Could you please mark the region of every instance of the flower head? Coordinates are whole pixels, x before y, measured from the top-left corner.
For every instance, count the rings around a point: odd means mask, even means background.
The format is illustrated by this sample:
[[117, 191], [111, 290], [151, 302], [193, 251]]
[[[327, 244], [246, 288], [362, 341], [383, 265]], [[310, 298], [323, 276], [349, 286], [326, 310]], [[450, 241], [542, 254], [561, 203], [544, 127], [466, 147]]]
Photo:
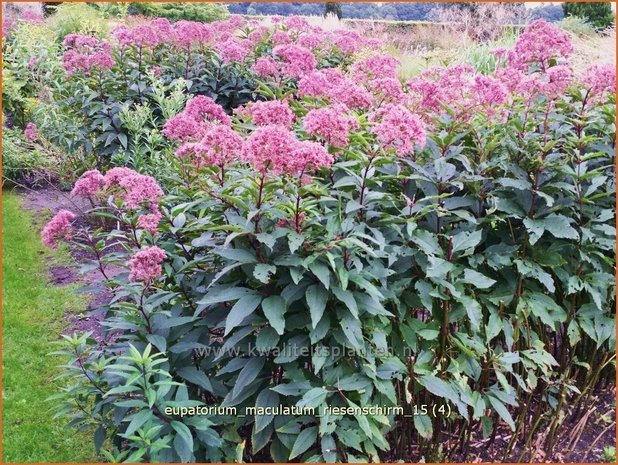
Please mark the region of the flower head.
[[380, 110], [381, 116], [380, 123], [375, 126], [373, 130], [376, 134], [378, 139], [385, 147], [394, 149], [400, 155], [405, 156], [414, 153], [414, 145], [416, 144], [422, 148], [425, 144], [426, 137], [424, 125], [420, 118], [412, 113], [401, 105], [390, 105]]
[[285, 76], [293, 78], [299, 78], [315, 69], [318, 61], [312, 51], [304, 47], [297, 45], [291, 44], [289, 45], [282, 45], [276, 46], [273, 50], [273, 54], [283, 60], [282, 72]]
[[285, 127], [280, 125], [271, 125], [257, 128], [247, 139], [244, 144], [242, 152], [242, 159], [253, 167], [253, 169], [262, 173], [271, 172], [275, 174], [280, 174], [286, 171], [290, 163], [291, 150], [298, 142], [294, 134]]
[[353, 118], [345, 114], [345, 108], [337, 107], [327, 107], [309, 111], [305, 117], [303, 123], [303, 127], [309, 134], [319, 136], [325, 139], [329, 145], [336, 147], [344, 147], [348, 145], [349, 141], [349, 132], [358, 127], [358, 122]]
[[599, 98], [606, 94], [616, 92], [616, 70], [614, 65], [610, 64], [596, 64], [587, 68], [584, 73], [582, 80], [585, 86], [589, 89], [590, 95]]
[[86, 197], [96, 195], [103, 187], [105, 183], [105, 178], [97, 169], [87, 171], [77, 180], [71, 193], [71, 195], [78, 196], [84, 196]]
[[71, 224], [75, 217], [73, 213], [67, 210], [61, 210], [52, 218], [44, 228], [41, 234], [43, 244], [50, 248], [56, 248], [59, 240], [62, 239], [69, 240], [72, 236], [72, 229]]
[[167, 256], [164, 250], [156, 246], [152, 246], [138, 251], [129, 261], [130, 272], [129, 276], [129, 280], [134, 281], [141, 281], [146, 283], [150, 283], [154, 279], [162, 275], [162, 270], [161, 262], [164, 261]]
[[295, 118], [295, 117], [291, 110], [287, 101], [273, 100], [271, 101], [258, 101], [252, 104], [248, 108], [248, 112], [252, 117], [254, 124], [260, 126], [264, 126], [278, 124], [289, 128], [292, 124]]

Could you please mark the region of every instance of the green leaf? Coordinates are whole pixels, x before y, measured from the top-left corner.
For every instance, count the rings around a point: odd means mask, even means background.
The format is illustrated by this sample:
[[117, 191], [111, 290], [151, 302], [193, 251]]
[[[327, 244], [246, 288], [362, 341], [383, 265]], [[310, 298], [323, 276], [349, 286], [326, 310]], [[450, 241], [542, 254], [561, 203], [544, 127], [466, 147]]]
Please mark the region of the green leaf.
[[125, 432], [125, 436], [130, 436], [142, 426], [147, 421], [154, 418], [154, 414], [153, 414], [152, 410], [148, 409], [149, 410], [143, 410], [139, 412], [134, 415]]
[[411, 239], [413, 243], [420, 247], [423, 252], [427, 255], [435, 255], [440, 256], [444, 254], [441, 248], [436, 235], [426, 230], [418, 229], [415, 230]]
[[441, 258], [435, 257], [428, 257], [429, 262], [426, 273], [427, 277], [434, 278], [442, 279], [446, 278], [447, 274], [454, 269], [454, 264]]
[[300, 408], [316, 408], [323, 404], [326, 399], [328, 393], [325, 389], [320, 387], [316, 387], [311, 389], [304, 394], [302, 398], [296, 405]]
[[177, 374], [187, 381], [201, 387], [207, 391], [213, 393], [213, 388], [209, 378], [205, 373], [195, 367], [184, 367], [177, 371]]
[[499, 334], [502, 330], [503, 326], [502, 321], [500, 317], [497, 313], [491, 313], [488, 322], [487, 326], [485, 327], [486, 339], [488, 343]]
[[251, 357], [248, 361], [239, 374], [234, 385], [232, 393], [233, 397], [237, 397], [242, 391], [246, 387], [258, 377], [265, 363], [266, 359], [265, 357]]
[[[256, 399], [255, 407], [268, 408], [266, 407], [274, 408], [279, 405], [279, 395], [275, 392], [269, 389], [263, 389], [258, 395]], [[274, 418], [274, 414], [266, 414], [262, 415], [256, 415], [255, 420], [255, 432], [258, 432], [264, 429]]]
[[308, 287], [305, 295], [306, 301], [310, 311], [311, 321], [314, 330], [317, 326], [324, 313], [328, 299], [328, 293], [321, 285], [315, 284]]
[[363, 338], [361, 326], [360, 321], [354, 317], [350, 314], [346, 312], [340, 320], [340, 325], [347, 339], [350, 343], [352, 347], [358, 350], [361, 350], [363, 343]]
[[465, 283], [471, 284], [480, 289], [485, 289], [490, 287], [497, 282], [496, 281], [476, 271], [469, 269], [465, 269], [463, 278], [461, 281]]
[[189, 462], [193, 455], [193, 437], [188, 427], [183, 423], [175, 420], [170, 423], [170, 425], [178, 434], [174, 440], [174, 447], [180, 458], [183, 463]]
[[317, 277], [327, 290], [329, 289], [330, 281], [330, 271], [324, 263], [315, 261], [317, 262], [310, 263], [309, 267], [310, 271]]
[[254, 277], [264, 284], [268, 284], [270, 280], [270, 276], [276, 274], [276, 266], [267, 264], [260, 263], [255, 265], [253, 273]]
[[245, 249], [238, 249], [229, 247], [215, 250], [214, 253], [222, 257], [239, 262], [244, 263], [256, 263], [257, 259], [255, 255], [251, 252]]
[[203, 305], [208, 305], [236, 300], [251, 294], [256, 294], [256, 292], [250, 289], [239, 287], [228, 287], [218, 286], [212, 288], [206, 295], [206, 296], [196, 303]]
[[265, 327], [261, 328], [256, 338], [256, 349], [260, 352], [266, 352], [276, 347], [280, 337], [275, 329], [271, 327]]
[[571, 225], [572, 220], [562, 215], [552, 214], [542, 219], [536, 219], [524, 218], [524, 224], [528, 230], [530, 237], [530, 244], [535, 244], [545, 231], [550, 232], [554, 237], [559, 238], [573, 239], [575, 240], [579, 239], [579, 234]]
[[460, 400], [459, 396], [453, 388], [446, 382], [432, 375], [424, 375], [418, 379], [421, 385], [423, 385], [428, 391], [437, 396], [451, 401], [457, 404]]
[[317, 436], [318, 428], [315, 426], [304, 429], [300, 434], [299, 434], [295, 441], [289, 456], [290, 460], [298, 456], [306, 451], [316, 442]]
[[285, 300], [280, 296], [270, 296], [262, 301], [262, 309], [271, 326], [276, 330], [279, 335], [283, 335], [285, 327], [285, 321], [284, 316], [286, 309]]
[[299, 234], [291, 230], [288, 234], [288, 239], [289, 249], [292, 254], [296, 252], [302, 245], [305, 239], [305, 235]]
[[337, 449], [335, 441], [332, 435], [327, 435], [321, 438], [321, 446], [322, 456], [325, 463], [335, 463], [337, 460]]
[[495, 410], [498, 414], [508, 425], [513, 432], [515, 429], [515, 424], [508, 410], [502, 402], [498, 399], [490, 395], [487, 395], [487, 398]]
[[231, 330], [240, 325], [245, 318], [254, 312], [261, 302], [261, 295], [247, 295], [247, 296], [240, 298], [232, 308], [227, 316], [226, 321], [225, 331], [224, 335], [227, 336]]
[[465, 309], [471, 324], [474, 329], [477, 330], [480, 328], [480, 324], [483, 318], [482, 307], [476, 299], [463, 295], [456, 299], [463, 305]]
[[482, 230], [470, 232], [463, 231], [453, 236], [452, 241], [452, 253], [454, 254], [458, 252], [467, 250], [472, 249], [477, 246], [480, 242], [482, 238]]
[[358, 318], [358, 306], [353, 294], [349, 291], [336, 287], [332, 287], [332, 292], [336, 295], [337, 299], [344, 303], [355, 318]]
[[414, 424], [420, 436], [428, 440], [432, 438], [433, 434], [433, 428], [430, 416], [424, 415], [414, 415]]

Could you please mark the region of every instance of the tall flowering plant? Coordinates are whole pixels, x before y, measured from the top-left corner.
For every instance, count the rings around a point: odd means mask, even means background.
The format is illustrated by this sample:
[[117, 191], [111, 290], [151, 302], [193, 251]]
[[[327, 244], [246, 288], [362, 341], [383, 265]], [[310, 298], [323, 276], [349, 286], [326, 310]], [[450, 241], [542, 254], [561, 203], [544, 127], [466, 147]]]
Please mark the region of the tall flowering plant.
[[[185, 85], [184, 92], [190, 96], [200, 95], [214, 99], [229, 114], [237, 107], [255, 99], [259, 80], [267, 79], [293, 88], [298, 80], [319, 67], [332, 67], [351, 61], [351, 55], [363, 47], [376, 45], [356, 34], [344, 31], [327, 32], [308, 26], [301, 18], [290, 18], [269, 27], [255, 20], [248, 21], [236, 15], [226, 20], [204, 23], [183, 20], [172, 23], [164, 18], [146, 20], [132, 24], [122, 24], [112, 29], [109, 36], [104, 38], [83, 34], [68, 34], [54, 57], [46, 57], [45, 61], [54, 62], [56, 66], [28, 92], [47, 94], [36, 113], [42, 130], [46, 137], [71, 154], [84, 154], [86, 169], [95, 163], [99, 169], [120, 165], [132, 159], [134, 167], [139, 167], [133, 156], [135, 136], [123, 119], [123, 112], [138, 112], [145, 107], [153, 110], [146, 122], [149, 130], [160, 131], [167, 118], [158, 108], [160, 100], [156, 90], [164, 87], [169, 95], [179, 82]], [[29, 64], [20, 68], [24, 80], [29, 81], [33, 68], [44, 68], [35, 57], [22, 57], [20, 49], [8, 58], [16, 62], [26, 60]], [[168, 147], [161, 145], [158, 151], [167, 151]], [[264, 63], [273, 68], [265, 70]], [[269, 98], [265, 93], [259, 98]]]
[[[264, 70], [259, 89], [269, 100], [242, 105], [231, 115], [212, 98], [197, 95], [165, 123], [163, 133], [175, 147], [176, 168], [164, 192], [152, 178], [122, 168], [84, 174], [72, 193], [92, 198], [95, 214], [114, 218], [115, 231], [71, 231], [71, 212], [61, 212], [45, 230], [44, 240], [72, 239], [94, 251], [102, 271], [112, 263], [127, 270], [106, 280], [116, 297], [106, 308], [110, 340], [99, 346], [78, 335], [67, 340], [74, 383], [61, 397], [60, 408], [73, 413], [76, 425], [97, 425], [95, 437], [99, 447], [107, 437], [118, 448], [105, 454], [128, 461], [296, 460], [333, 462], [435, 459], [444, 452], [442, 431], [454, 431], [464, 447], [476, 433], [489, 437], [504, 426], [513, 432], [504, 457], [509, 458], [515, 444], [528, 444], [539, 427], [547, 427], [544, 445], [550, 454], [561, 424], [599, 381], [614, 376], [614, 223], [615, 72], [598, 65], [565, 83], [554, 76], [567, 74], [569, 47], [547, 23], [536, 22], [525, 31], [491, 76], [479, 75], [466, 66], [431, 69], [407, 83], [396, 80], [396, 59], [379, 54], [368, 55], [341, 69], [317, 68], [298, 46], [280, 51], [295, 38], [287, 30], [270, 38], [278, 43], [259, 65]], [[238, 410], [209, 410], [197, 417], [180, 413], [196, 407], [224, 407]], [[277, 415], [266, 409], [285, 408], [300, 415]], [[538, 45], [549, 37], [556, 41], [549, 50]], [[434, 404], [442, 415], [418, 408]]]

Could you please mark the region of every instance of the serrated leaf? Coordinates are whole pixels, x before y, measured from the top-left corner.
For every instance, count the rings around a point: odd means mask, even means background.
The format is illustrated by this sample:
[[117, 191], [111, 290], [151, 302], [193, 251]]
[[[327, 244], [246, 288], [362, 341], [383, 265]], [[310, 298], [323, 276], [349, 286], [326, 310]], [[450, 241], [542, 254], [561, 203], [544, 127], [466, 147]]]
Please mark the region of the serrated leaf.
[[292, 448], [289, 458], [290, 460], [298, 456], [308, 450], [315, 442], [317, 438], [318, 428], [315, 426], [302, 430], [296, 439]]

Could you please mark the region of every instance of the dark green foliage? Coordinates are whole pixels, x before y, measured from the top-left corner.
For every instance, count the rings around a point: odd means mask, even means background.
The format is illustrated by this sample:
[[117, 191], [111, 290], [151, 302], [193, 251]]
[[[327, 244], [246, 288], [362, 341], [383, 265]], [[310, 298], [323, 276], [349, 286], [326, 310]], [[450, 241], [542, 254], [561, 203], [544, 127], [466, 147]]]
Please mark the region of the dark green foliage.
[[169, 2], [157, 3], [140, 2], [131, 4], [131, 13], [155, 17], [163, 17], [173, 21], [185, 20], [203, 22], [210, 22], [223, 19], [229, 14], [226, 7], [221, 4], [210, 3], [206, 2]]
[[[130, 461], [318, 461], [451, 460], [459, 448], [444, 449], [444, 431], [452, 431], [465, 445], [473, 435], [489, 437], [501, 427], [515, 431], [505, 454], [545, 430], [544, 448], [551, 453], [561, 423], [577, 415], [599, 380], [614, 379], [615, 329], [615, 171], [615, 96], [604, 104], [587, 101], [586, 93], [578, 88], [556, 102], [515, 100], [505, 121], [480, 113], [460, 120], [454, 113], [436, 117], [425, 150], [405, 159], [377, 144], [365, 118], [358, 114], [360, 127], [332, 167], [316, 174], [309, 184], [294, 178], [260, 175], [239, 162], [220, 175], [213, 166], [201, 172], [179, 169], [163, 203], [165, 218], [156, 237], [140, 236], [137, 248], [155, 244], [167, 251], [162, 280], [151, 286], [128, 282], [124, 273], [109, 282], [119, 298], [107, 307], [106, 325], [116, 340], [102, 348], [82, 337], [70, 338], [65, 353], [74, 384], [56, 401], [61, 412], [72, 414], [76, 425], [95, 425], [98, 446], [108, 437], [119, 450], [108, 457]], [[278, 407], [403, 407], [405, 413], [361, 415], [317, 411], [293, 416], [244, 414], [249, 406]], [[195, 405], [235, 406], [238, 414], [185, 416], [165, 411], [172, 406], [188, 408]], [[104, 238], [125, 236], [120, 230], [96, 233], [89, 241], [105, 254]], [[130, 212], [109, 209], [129, 230], [135, 219]], [[294, 113], [303, 114], [302, 102], [291, 101]], [[76, 398], [88, 407], [86, 413], [74, 408]], [[124, 262], [127, 257], [116, 254], [105, 260]], [[410, 443], [420, 447], [412, 454]]]
[[326, 2], [324, 6], [324, 16], [331, 14], [335, 15], [337, 18], [341, 19], [342, 15], [341, 4], [336, 2]]
[[562, 5], [565, 16], [575, 16], [584, 19], [598, 29], [605, 29], [615, 24], [615, 15], [612, 10], [610, 2], [564, 2]]

